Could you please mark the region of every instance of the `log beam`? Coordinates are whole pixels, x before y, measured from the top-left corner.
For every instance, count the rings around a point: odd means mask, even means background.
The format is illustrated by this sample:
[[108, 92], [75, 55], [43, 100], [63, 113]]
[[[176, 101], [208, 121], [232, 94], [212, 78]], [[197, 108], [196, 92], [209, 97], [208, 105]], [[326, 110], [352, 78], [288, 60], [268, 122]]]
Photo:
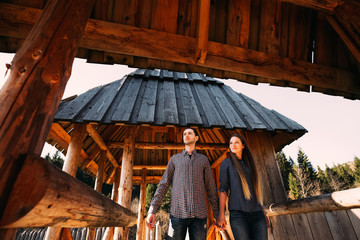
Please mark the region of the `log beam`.
[[195, 61], [200, 64], [204, 64], [206, 59], [208, 42], [209, 29], [210, 13], [210, 0], [199, 0], [198, 13], [198, 17], [196, 45], [195, 56]]
[[[50, 130], [48, 137], [49, 138], [53, 139], [62, 148], [66, 150], [67, 150], [71, 139], [70, 135], [62, 128], [60, 124], [56, 123], [53, 123]], [[95, 175], [97, 174], [98, 165], [93, 161], [89, 161], [89, 165], [88, 163], [86, 167]], [[81, 157], [82, 161], [85, 161], [89, 159], [89, 157], [87, 153], [82, 149], [81, 150]]]
[[211, 166], [212, 169], [216, 168], [218, 165], [222, 163], [222, 161], [226, 159], [227, 155], [227, 152], [229, 151], [226, 151], [215, 161], [214, 162]]
[[146, 181], [147, 169], [143, 167], [142, 171], [140, 187], [139, 207], [138, 208], [138, 217], [137, 228], [136, 239], [139, 240], [146, 239], [144, 238], [145, 234], [145, 213], [146, 193], [146, 185], [147, 187]]
[[333, 12], [335, 8], [339, 6], [342, 2], [343, 1], [337, 0], [324, 0], [320, 1], [316, 0], [280, 0], [283, 2], [287, 2], [291, 3], [295, 5], [301, 6], [309, 8], [323, 11], [328, 12]]
[[297, 200], [289, 201], [282, 203], [273, 203], [265, 210], [268, 216], [273, 216], [293, 214], [301, 213], [316, 212], [322, 212], [336, 210], [341, 210], [355, 208], [360, 208], [360, 188], [355, 188], [353, 189], [345, 190], [332, 193]]
[[[200, 65], [212, 69], [220, 69], [234, 73], [247, 74], [264, 78], [264, 83], [269, 79], [287, 81], [298, 84], [316, 87], [320, 89], [330, 89], [345, 95], [354, 95], [360, 98], [360, 86], [357, 82], [357, 76], [351, 72], [331, 67], [288, 58], [283, 58], [277, 55], [229, 45], [209, 41], [208, 44], [206, 62]], [[90, 19], [86, 27], [83, 38], [80, 43], [80, 47], [101, 51], [105, 51], [123, 54], [188, 64], [196, 64], [194, 57], [196, 42], [195, 38], [162, 32], [125, 25]], [[36, 17], [40, 14], [41, 10], [28, 8], [24, 8], [9, 4], [0, 3], [0, 15], [5, 16], [0, 21], [2, 28], [0, 28], [0, 35], [12, 37], [23, 38], [28, 34], [29, 27]], [[15, 16], [24, 16], [20, 20]]]
[[[67, 1], [55, 0], [49, 0], [37, 22], [33, 22], [34, 27], [28, 32], [25, 40], [14, 56], [5, 83], [0, 91], [0, 137], [1, 141], [0, 148], [0, 218], [3, 211], [21, 164], [17, 162], [20, 156], [30, 153], [40, 155], [68, 80], [71, 74], [72, 63], [87, 21], [93, 7], [95, 0], [71, 0]], [[8, 15], [2, 11], [1, 16]]]
[[89, 186], [76, 179], [62, 171], [45, 160], [35, 155], [28, 155], [25, 160], [11, 193], [3, 216], [0, 222], [0, 228], [15, 228], [38, 227], [50, 226], [57, 227], [67, 227], [76, 228], [80, 227], [131, 226], [136, 224], [136, 214], [125, 208], [117, 204], [102, 194], [97, 192]]
[[92, 124], [85, 125], [88, 132], [96, 143], [100, 148], [102, 150], [106, 151], [106, 153], [107, 157], [112, 164], [115, 168], [119, 167], [119, 165], [110, 151], [106, 145], [104, 141], [100, 135]]
[[[135, 148], [138, 149], [155, 149], [162, 150], [167, 149], [176, 150], [180, 150], [184, 149], [184, 144], [182, 143], [158, 143], [140, 142], [136, 142], [135, 144]], [[201, 150], [225, 150], [229, 147], [228, 146], [227, 144], [202, 144], [200, 143], [196, 145], [196, 149]], [[124, 148], [124, 143], [122, 142], [107, 142], [107, 146], [110, 148]]]

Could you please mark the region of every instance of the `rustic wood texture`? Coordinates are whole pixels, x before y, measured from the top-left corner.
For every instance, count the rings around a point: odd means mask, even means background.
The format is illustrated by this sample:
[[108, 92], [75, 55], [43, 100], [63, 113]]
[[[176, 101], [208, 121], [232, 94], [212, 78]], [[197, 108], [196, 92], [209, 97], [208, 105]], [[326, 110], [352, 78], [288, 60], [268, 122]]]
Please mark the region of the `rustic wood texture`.
[[[83, 227], [87, 226], [91, 227], [114, 226], [131, 226], [136, 223], [136, 215], [129, 210], [118, 205], [103, 195], [97, 192], [90, 187], [62, 171], [45, 160], [36, 156], [30, 155], [26, 159], [11, 193], [6, 209], [0, 223], [1, 227], [11, 228], [52, 226], [55, 227]], [[31, 169], [37, 169], [36, 173]]]
[[[307, 56], [306, 60], [281, 58], [279, 45], [283, 31], [280, 29], [281, 9], [279, 2], [274, 0], [273, 4], [269, 6], [270, 12], [262, 15], [263, 11], [255, 8], [261, 8], [263, 4], [256, 5], [257, 1], [253, 0], [251, 11], [255, 17], [250, 20], [254, 22], [251, 26], [249, 48], [234, 47], [226, 43], [227, 12], [226, 8], [228, 4], [224, 1], [216, 1], [210, 8], [211, 15], [216, 16], [216, 21], [210, 17], [209, 38], [206, 62], [200, 67], [195, 65], [194, 53], [196, 46], [196, 38], [177, 34], [170, 34], [166, 29], [171, 25], [172, 19], [164, 26], [154, 27], [159, 24], [159, 19], [152, 29], [141, 29], [130, 24], [113, 23], [91, 19], [88, 23], [81, 46], [87, 48], [119, 54], [141, 56], [141, 62], [135, 61], [133, 66], [140, 67], [165, 68], [178, 71], [188, 71], [192, 69], [218, 77], [224, 76], [224, 72], [243, 81], [254, 82], [268, 82], [276, 85], [297, 87], [301, 90], [306, 89], [311, 85], [316, 87], [317, 91], [329, 92], [354, 98], [359, 95], [359, 87], [356, 79], [357, 71], [352, 64], [348, 67], [355, 70], [343, 72], [342, 66], [331, 67], [310, 63], [310, 48], [298, 48], [299, 43], [303, 46], [308, 42], [313, 22], [311, 15], [301, 13], [302, 7], [292, 7], [294, 13], [290, 16], [299, 16], [296, 26], [306, 34], [299, 34], [301, 38], [295, 39], [298, 43], [288, 45], [289, 52], [305, 51], [294, 55]], [[23, 38], [29, 30], [29, 22], [34, 21], [33, 18], [23, 19], [17, 19], [14, 15], [22, 16], [19, 9], [12, 5], [2, 4], [5, 18], [1, 34]], [[165, 10], [159, 8], [156, 2], [157, 10], [153, 9], [155, 15]], [[35, 10], [28, 10], [36, 16], [41, 12]], [[12, 30], [14, 25], [24, 28], [16, 31]], [[286, 28], [284, 32], [293, 33]], [[300, 41], [303, 36], [306, 41]], [[185, 68], [176, 68], [184, 65]], [[266, 33], [269, 38], [262, 35]], [[171, 4], [177, 5], [177, 1]], [[30, 14], [24, 14], [25, 18]], [[335, 45], [333, 49], [339, 49]], [[169, 64], [175, 62], [181, 64]], [[254, 79], [253, 75], [259, 77]], [[342, 16], [340, 11], [338, 16]], [[254, 33], [260, 31], [258, 35]], [[128, 41], [129, 37], [133, 41]], [[154, 63], [153, 59], [158, 59]], [[321, 75], [317, 74], [320, 70]], [[212, 36], [216, 31], [216, 35]], [[221, 69], [220, 73], [217, 69]]]
[[147, 169], [143, 167], [142, 171], [140, 187], [139, 205], [138, 212], [137, 231], [136, 235], [136, 239], [139, 240], [145, 239], [146, 226], [146, 222], [145, 218], [146, 218], [145, 212], [146, 194], [146, 185], [147, 187], [146, 181]]
[[[40, 154], [51, 126], [57, 108], [62, 96], [67, 81], [70, 76], [72, 63], [75, 56], [75, 52], [81, 37], [94, 2], [94, 0], [84, 1], [53, 1], [48, 2], [41, 16], [14, 57], [8, 77], [6, 82], [0, 91], [0, 100], [1, 104], [0, 113], [0, 137], [2, 141], [0, 148], [0, 167], [1, 171], [0, 188], [0, 216], [2, 212], [15, 177], [17, 173], [17, 160], [22, 155], [28, 153]], [[17, 144], [14, 144], [13, 139], [17, 139]], [[62, 22], [65, 17], [68, 21]]]
[[270, 205], [266, 213], [270, 216], [273, 216], [286, 214], [301, 213], [324, 211], [337, 210], [356, 208], [360, 207], [360, 188], [351, 189], [317, 196], [297, 200], [289, 201], [282, 203], [275, 203]]

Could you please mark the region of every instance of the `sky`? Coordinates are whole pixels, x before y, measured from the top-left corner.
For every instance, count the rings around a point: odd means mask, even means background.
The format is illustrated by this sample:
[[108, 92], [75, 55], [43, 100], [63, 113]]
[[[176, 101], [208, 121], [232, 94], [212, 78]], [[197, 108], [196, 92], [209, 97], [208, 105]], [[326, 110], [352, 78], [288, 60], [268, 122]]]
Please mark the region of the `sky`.
[[[350, 100], [337, 96], [331, 96], [319, 93], [314, 93], [300, 92], [293, 88], [278, 87], [270, 86], [266, 84], [253, 85], [229, 79], [225, 80], [218, 79], [233, 88], [235, 91], [240, 92], [258, 102], [267, 108], [273, 109], [300, 124], [309, 131], [303, 136], [289, 145], [283, 148], [283, 151], [288, 158], [290, 157], [296, 162], [298, 150], [301, 148], [315, 168], [319, 167], [325, 170], [325, 163], [330, 167], [334, 165], [353, 161], [355, 156], [360, 157], [360, 100]], [[92, 88], [120, 79], [125, 75], [135, 70], [123, 65], [113, 65], [91, 64], [82, 59], [75, 59], [72, 70], [72, 73], [65, 90], [63, 98], [81, 94]], [[0, 53], [0, 88], [5, 81], [4, 77], [6, 69], [5, 64], [10, 63], [14, 55], [10, 54]], [[54, 148], [46, 143], [42, 155], [55, 152]]]

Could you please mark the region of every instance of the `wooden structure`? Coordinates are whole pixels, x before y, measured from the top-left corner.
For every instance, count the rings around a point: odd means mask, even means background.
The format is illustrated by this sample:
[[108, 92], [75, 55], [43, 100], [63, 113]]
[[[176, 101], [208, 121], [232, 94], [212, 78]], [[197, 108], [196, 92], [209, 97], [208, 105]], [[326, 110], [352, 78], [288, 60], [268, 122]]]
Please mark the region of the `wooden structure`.
[[[204, 0], [190, 1], [155, 0], [151, 1], [99, 0], [8, 0], [0, 2], [0, 52], [17, 52], [12, 62], [8, 65], [7, 80], [0, 93], [0, 227], [10, 226], [7, 213], [15, 216], [15, 220], [27, 214], [29, 210], [37, 204], [35, 184], [29, 191], [22, 191], [22, 181], [44, 183], [38, 186], [46, 193], [43, 198], [64, 197], [55, 193], [62, 190], [49, 175], [32, 172], [30, 177], [23, 170], [31, 166], [36, 169], [51, 169], [39, 159], [42, 147], [50, 131], [55, 114], [71, 71], [74, 56], [85, 58], [90, 62], [110, 64], [116, 63], [145, 68], [159, 68], [182, 72], [197, 72], [220, 78], [232, 78], [251, 83], [267, 82], [274, 85], [293, 87], [303, 91], [316, 91], [356, 99], [360, 99], [359, 64], [360, 60], [359, 13], [360, 3], [355, 0], [327, 0], [323, 1], [305, 0], [237, 0], [217, 1]], [[307, 238], [314, 235], [292, 230], [294, 225], [307, 226], [314, 226], [306, 223], [302, 216], [290, 219], [280, 216], [273, 217], [276, 227], [273, 236], [277, 239], [294, 239], [295, 235]], [[259, 146], [255, 151], [263, 153], [269, 177], [277, 176], [273, 153], [274, 144]], [[96, 136], [100, 129], [91, 124], [87, 128], [113, 165], [119, 164], [118, 159], [112, 157], [108, 146]], [[285, 200], [281, 184], [273, 179], [268, 183], [279, 184], [272, 186], [268, 201], [278, 203]], [[21, 193], [31, 195], [16, 212], [8, 209], [13, 197]], [[79, 153], [93, 173], [100, 167], [93, 162], [93, 157], [84, 150]], [[131, 165], [131, 153], [137, 148], [127, 131], [126, 151]], [[83, 222], [69, 224], [101, 226], [100, 214], [95, 219], [83, 218]], [[119, 213], [129, 216], [128, 222], [120, 224], [124, 226], [133, 224], [132, 214], [115, 205]], [[258, 146], [259, 136], [248, 132], [248, 138], [251, 145]], [[11, 238], [15, 232], [8, 230], [0, 230], [1, 238]], [[131, 182], [124, 181], [119, 184], [124, 195], [128, 195], [126, 188]], [[54, 221], [41, 219], [37, 224], [57, 225]], [[94, 199], [105, 201], [100, 194], [89, 190]], [[74, 206], [70, 199], [64, 198], [62, 207]], [[70, 135], [63, 135], [63, 144], [70, 144]], [[333, 221], [332, 226], [343, 227], [343, 221]], [[263, 139], [273, 138], [268, 133], [261, 132]], [[66, 179], [69, 175], [59, 172], [60, 179]], [[335, 220], [348, 214], [336, 214]], [[111, 175], [104, 175], [104, 179], [112, 179]], [[57, 216], [64, 220], [69, 216]], [[113, 226], [119, 226], [119, 222], [113, 222]], [[86, 212], [81, 212], [82, 216], [88, 216]], [[57, 224], [67, 228], [68, 224]], [[121, 174], [114, 170], [113, 175]], [[81, 188], [78, 182], [73, 185]], [[131, 129], [136, 132], [141, 129]], [[128, 171], [123, 174], [133, 174]]]

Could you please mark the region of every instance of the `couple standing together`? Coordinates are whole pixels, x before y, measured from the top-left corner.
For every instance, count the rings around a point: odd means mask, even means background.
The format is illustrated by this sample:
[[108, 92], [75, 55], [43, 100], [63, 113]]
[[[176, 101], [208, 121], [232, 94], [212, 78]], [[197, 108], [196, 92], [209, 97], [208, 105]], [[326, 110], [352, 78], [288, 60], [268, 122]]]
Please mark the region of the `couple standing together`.
[[225, 213], [225, 203], [227, 198], [229, 198], [228, 206], [230, 213], [230, 224], [235, 240], [250, 240], [256, 239], [260, 240], [267, 239], [267, 222], [263, 210], [260, 183], [253, 157], [243, 137], [237, 134], [232, 136], [229, 143], [230, 157], [224, 160], [221, 165], [220, 172], [220, 177], [219, 198], [218, 196], [215, 182], [208, 159], [205, 155], [198, 153], [195, 149], [195, 145], [199, 138], [196, 131], [191, 128], [187, 128], [183, 133], [183, 140], [185, 145], [185, 149], [182, 153], [176, 154], [171, 157], [153, 198], [148, 212], [147, 221], [147, 226], [153, 230], [157, 211], [169, 187], [171, 186], [171, 199], [170, 218], [168, 235], [167, 239], [176, 240], [184, 240], [188, 230], [190, 240], [205, 240], [207, 230], [206, 226], [207, 216], [206, 195], [208, 199], [213, 211], [217, 227], [223, 230], [226, 226]]

